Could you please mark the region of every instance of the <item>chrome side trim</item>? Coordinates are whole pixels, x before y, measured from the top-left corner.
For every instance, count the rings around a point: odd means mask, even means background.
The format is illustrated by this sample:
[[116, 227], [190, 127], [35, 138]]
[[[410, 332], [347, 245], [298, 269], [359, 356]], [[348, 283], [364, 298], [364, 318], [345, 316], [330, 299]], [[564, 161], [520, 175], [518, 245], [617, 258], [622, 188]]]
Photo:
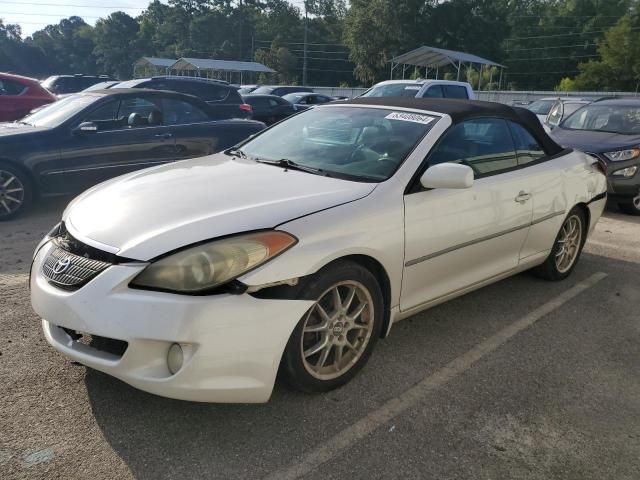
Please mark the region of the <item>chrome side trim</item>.
[[109, 169], [113, 168], [134, 167], [138, 167], [151, 166], [165, 163], [169, 163], [175, 160], [162, 160], [160, 161], [138, 162], [132, 163], [120, 164], [106, 165], [91, 167], [87, 167], [71, 169], [61, 170], [52, 170], [45, 173], [44, 175], [54, 175], [74, 173], [97, 170]]
[[564, 215], [565, 211], [558, 211], [539, 218], [529, 223], [499, 232], [483, 237], [460, 244], [408, 261], [405, 263], [405, 267], [409, 267], [437, 257], [457, 250], [493, 239], [502, 236], [524, 229], [543, 222], [557, 216]]

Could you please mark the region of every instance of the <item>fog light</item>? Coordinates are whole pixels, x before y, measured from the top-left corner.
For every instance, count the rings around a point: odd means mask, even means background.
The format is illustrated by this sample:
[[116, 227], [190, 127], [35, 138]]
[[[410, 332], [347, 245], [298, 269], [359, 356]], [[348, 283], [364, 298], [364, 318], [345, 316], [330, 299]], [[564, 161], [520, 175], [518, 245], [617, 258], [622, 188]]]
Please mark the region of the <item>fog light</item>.
[[633, 167], [629, 167], [619, 170], [615, 171], [612, 175], [617, 176], [622, 176], [626, 178], [633, 177], [636, 173], [639, 167], [635, 166], [631, 166]]
[[169, 371], [173, 374], [177, 373], [182, 367], [184, 358], [182, 348], [179, 344], [175, 343], [170, 346], [168, 351], [167, 358], [167, 364]]

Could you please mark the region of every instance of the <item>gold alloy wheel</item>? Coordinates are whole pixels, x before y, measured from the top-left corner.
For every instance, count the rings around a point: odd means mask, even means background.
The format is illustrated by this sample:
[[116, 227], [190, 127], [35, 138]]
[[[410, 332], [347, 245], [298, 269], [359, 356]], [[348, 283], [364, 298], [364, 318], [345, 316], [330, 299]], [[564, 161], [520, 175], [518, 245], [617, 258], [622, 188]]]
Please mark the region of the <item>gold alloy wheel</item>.
[[581, 218], [578, 215], [574, 214], [566, 219], [562, 227], [558, 241], [559, 248], [555, 255], [555, 264], [558, 272], [565, 273], [571, 269], [577, 258], [581, 247], [583, 231]]
[[355, 281], [346, 281], [335, 284], [325, 291], [308, 312], [304, 322], [301, 346], [303, 364], [307, 372], [314, 377], [321, 380], [329, 380], [337, 378], [346, 373], [359, 360], [369, 343], [373, 331], [374, 321], [374, 305], [371, 295], [364, 285]]

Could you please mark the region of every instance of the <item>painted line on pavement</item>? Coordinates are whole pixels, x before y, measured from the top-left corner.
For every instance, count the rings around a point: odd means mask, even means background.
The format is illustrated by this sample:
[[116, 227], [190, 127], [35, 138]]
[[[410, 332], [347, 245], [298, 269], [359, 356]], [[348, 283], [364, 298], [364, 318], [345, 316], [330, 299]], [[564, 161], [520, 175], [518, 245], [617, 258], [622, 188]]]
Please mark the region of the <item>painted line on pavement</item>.
[[532, 311], [527, 315], [501, 330], [424, 379], [398, 396], [391, 399], [383, 405], [352, 425], [339, 432], [316, 448], [302, 455], [298, 462], [268, 475], [264, 480], [286, 480], [299, 478], [313, 471], [318, 467], [346, 450], [403, 412], [418, 404], [433, 391], [467, 370], [483, 357], [496, 350], [517, 334], [531, 326], [539, 320], [607, 277], [606, 273], [598, 272]]

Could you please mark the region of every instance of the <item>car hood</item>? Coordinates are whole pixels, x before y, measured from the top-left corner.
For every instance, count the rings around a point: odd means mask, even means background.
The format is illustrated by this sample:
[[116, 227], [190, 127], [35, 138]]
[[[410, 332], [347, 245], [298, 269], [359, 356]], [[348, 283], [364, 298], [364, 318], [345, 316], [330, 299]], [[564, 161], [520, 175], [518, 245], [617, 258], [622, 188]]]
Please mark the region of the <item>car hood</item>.
[[13, 122], [2, 122], [0, 125], [0, 138], [15, 136], [26, 134], [32, 134], [36, 132], [43, 132], [51, 130], [46, 127], [35, 127], [31, 125], [22, 124]]
[[560, 128], [556, 128], [551, 131], [550, 136], [555, 142], [566, 148], [574, 148], [585, 152], [600, 153], [614, 151], [632, 146], [636, 146], [640, 144], [640, 135], [625, 135], [608, 132], [589, 131], [581, 130], [572, 130]]
[[87, 191], [72, 201], [63, 214], [63, 219], [69, 232], [80, 240], [124, 257], [145, 261], [186, 245], [230, 234], [274, 227], [290, 220], [364, 197], [373, 191], [375, 184], [348, 181], [232, 158], [223, 153], [211, 156], [188, 160], [136, 172], [110, 180]]

